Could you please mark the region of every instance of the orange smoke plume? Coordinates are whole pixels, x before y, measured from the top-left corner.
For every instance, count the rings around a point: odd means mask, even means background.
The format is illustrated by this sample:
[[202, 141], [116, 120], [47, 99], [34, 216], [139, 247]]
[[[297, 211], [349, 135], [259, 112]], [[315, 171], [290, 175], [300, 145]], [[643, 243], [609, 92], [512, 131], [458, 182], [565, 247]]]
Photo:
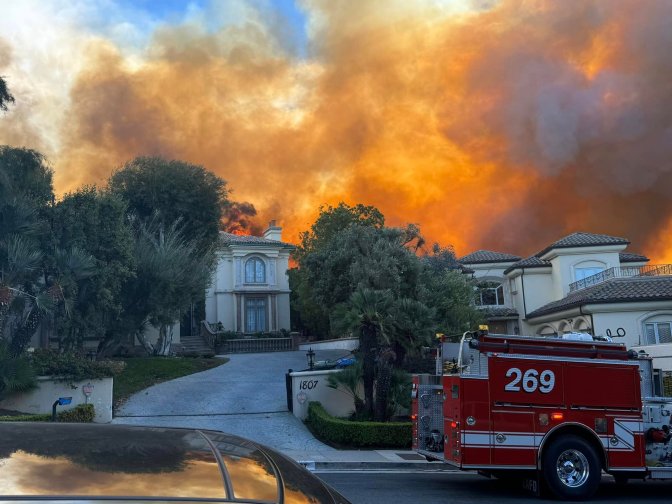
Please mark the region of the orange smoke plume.
[[[260, 20], [207, 32], [195, 25], [165, 26], [156, 31], [141, 60], [131, 60], [110, 41], [91, 38], [70, 94], [71, 102], [61, 126], [59, 146], [51, 156], [60, 193], [90, 182], [104, 182], [113, 168], [138, 155], [157, 155], [202, 164], [228, 181], [236, 200], [254, 203], [260, 224], [276, 218], [284, 227], [283, 239], [293, 241], [314, 221], [319, 205], [342, 201], [375, 205], [385, 213], [389, 224], [418, 223], [428, 240], [454, 245], [460, 255], [481, 247], [526, 255], [575, 230], [629, 237], [633, 251], [648, 254], [654, 262], [672, 262], [672, 244], [665, 238], [672, 229], [672, 101], [670, 95], [672, 38], [668, 27], [672, 6], [667, 0], [537, 1], [465, 2], [465, 9], [446, 8], [441, 1], [344, 2], [308, 0], [303, 5], [310, 21], [307, 58], [298, 58], [284, 51], [276, 38], [277, 29]], [[2, 136], [22, 129], [7, 116], [0, 125]]]

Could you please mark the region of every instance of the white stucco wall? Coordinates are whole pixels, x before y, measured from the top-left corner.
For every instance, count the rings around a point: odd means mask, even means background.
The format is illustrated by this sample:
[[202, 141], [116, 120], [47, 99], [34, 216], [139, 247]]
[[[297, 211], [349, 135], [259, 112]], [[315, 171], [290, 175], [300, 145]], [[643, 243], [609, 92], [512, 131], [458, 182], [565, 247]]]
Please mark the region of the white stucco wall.
[[643, 351], [653, 358], [653, 369], [660, 369], [663, 371], [672, 372], [672, 344], [660, 344], [658, 345], [653, 345], [635, 346], [631, 348], [636, 351]]
[[[94, 423], [109, 423], [112, 419], [113, 378], [78, 381], [73, 383], [66, 381], [56, 381], [51, 377], [38, 377], [38, 387], [28, 392], [13, 394], [0, 402], [0, 408], [34, 414], [51, 414], [54, 402], [62, 397], [72, 397], [71, 405], [64, 406], [57, 406], [57, 412], [69, 410], [81, 404], [94, 404], [95, 414]], [[84, 392], [87, 390], [91, 392], [88, 398]]]
[[617, 245], [612, 247], [584, 247], [560, 249], [549, 251], [543, 258], [551, 261], [553, 282], [552, 286], [553, 292], [553, 300], [563, 299], [569, 292], [569, 285], [575, 281], [574, 267], [579, 267], [598, 266], [606, 269], [620, 266], [620, 261], [619, 252], [625, 249], [626, 245]]
[[340, 372], [340, 370], [323, 370], [321, 371], [306, 371], [290, 373], [292, 384], [293, 413], [297, 418], [304, 420], [307, 416], [309, 402], [314, 401], [320, 402], [326, 411], [331, 415], [337, 417], [346, 417], [354, 412], [354, 398], [347, 392], [340, 389], [335, 389], [328, 387], [328, 375]]
[[553, 279], [551, 272], [548, 268], [530, 268], [525, 270], [522, 276], [517, 279], [520, 283], [518, 285], [520, 288], [516, 297], [518, 312], [522, 317], [540, 307], [554, 300], [553, 297], [553, 287], [552, 283]]
[[314, 350], [339, 349], [353, 351], [359, 347], [359, 338], [341, 338], [339, 339], [325, 340], [299, 344], [299, 350], [306, 351], [311, 348]]
[[283, 293], [277, 295], [277, 307], [278, 311], [277, 313], [279, 329], [283, 329], [290, 330], [291, 326], [290, 319], [290, 297], [289, 293]]
[[594, 328], [594, 334], [598, 336], [607, 336], [607, 330], [611, 331], [612, 336], [616, 335], [619, 329], [625, 330], [625, 336], [614, 338], [614, 341], [623, 343], [629, 348], [643, 343], [642, 336], [641, 320], [646, 311], [640, 309], [635, 311], [629, 310], [625, 310], [618, 312], [601, 312], [593, 314]]
[[502, 284], [504, 293], [504, 304], [499, 306], [513, 308], [514, 306], [511, 291], [508, 279], [505, 277], [504, 272], [513, 262], [509, 263], [496, 263], [474, 264], [467, 265], [474, 271], [473, 276], [479, 282], [498, 282]]

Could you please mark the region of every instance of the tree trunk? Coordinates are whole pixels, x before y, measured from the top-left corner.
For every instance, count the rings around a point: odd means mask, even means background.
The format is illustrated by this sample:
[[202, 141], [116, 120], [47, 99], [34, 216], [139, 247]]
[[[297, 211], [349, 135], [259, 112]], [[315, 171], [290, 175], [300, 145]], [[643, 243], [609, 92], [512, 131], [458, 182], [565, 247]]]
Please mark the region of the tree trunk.
[[10, 346], [10, 356], [15, 358], [21, 355], [30, 342], [31, 339], [36, 330], [41, 319], [41, 315], [35, 307], [33, 307], [23, 323], [18, 328], [13, 335]]
[[154, 354], [158, 356], [169, 356], [170, 349], [172, 344], [173, 335], [173, 331], [172, 324], [169, 330], [165, 324], [161, 324], [159, 330], [159, 337], [155, 346], [154, 350]]
[[387, 349], [381, 352], [379, 356], [379, 360], [375, 394], [375, 412], [374, 421], [383, 422], [387, 420], [387, 414], [388, 400], [392, 379], [392, 368], [391, 363], [394, 358], [394, 352]]
[[364, 409], [371, 419], [373, 415], [374, 401], [375, 363], [377, 336], [375, 328], [370, 326], [362, 326], [360, 332], [360, 349], [363, 355], [363, 374], [364, 396]]
[[153, 355], [155, 350], [155, 347], [148, 341], [147, 340], [144, 334], [144, 331], [139, 331], [136, 335], [136, 336], [145, 350], [149, 355]]

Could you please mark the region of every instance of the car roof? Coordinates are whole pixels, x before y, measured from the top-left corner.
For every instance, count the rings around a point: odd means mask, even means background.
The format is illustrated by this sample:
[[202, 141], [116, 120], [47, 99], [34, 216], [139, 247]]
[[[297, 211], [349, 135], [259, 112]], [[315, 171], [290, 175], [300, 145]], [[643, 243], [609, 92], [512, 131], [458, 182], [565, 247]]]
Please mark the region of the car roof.
[[276, 462], [262, 447], [251, 441], [219, 432], [188, 429], [115, 425], [42, 423], [16, 423], [0, 423], [0, 501], [12, 496], [21, 498], [88, 499], [102, 496], [125, 500], [132, 499], [206, 500], [249, 502], [281, 502], [286, 491]]

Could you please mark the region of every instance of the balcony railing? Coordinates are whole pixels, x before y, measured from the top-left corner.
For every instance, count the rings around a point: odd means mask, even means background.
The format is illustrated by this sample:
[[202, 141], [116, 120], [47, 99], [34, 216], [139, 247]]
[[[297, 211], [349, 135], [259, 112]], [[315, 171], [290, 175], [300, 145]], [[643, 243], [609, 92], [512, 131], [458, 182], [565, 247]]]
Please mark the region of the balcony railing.
[[672, 275], [672, 264], [665, 264], [661, 265], [630, 266], [618, 267], [609, 268], [597, 274], [590, 276], [578, 281], [574, 282], [569, 285], [570, 292], [572, 292], [602, 283], [607, 280], [612, 278], [631, 277], [654, 276], [661, 276]]

